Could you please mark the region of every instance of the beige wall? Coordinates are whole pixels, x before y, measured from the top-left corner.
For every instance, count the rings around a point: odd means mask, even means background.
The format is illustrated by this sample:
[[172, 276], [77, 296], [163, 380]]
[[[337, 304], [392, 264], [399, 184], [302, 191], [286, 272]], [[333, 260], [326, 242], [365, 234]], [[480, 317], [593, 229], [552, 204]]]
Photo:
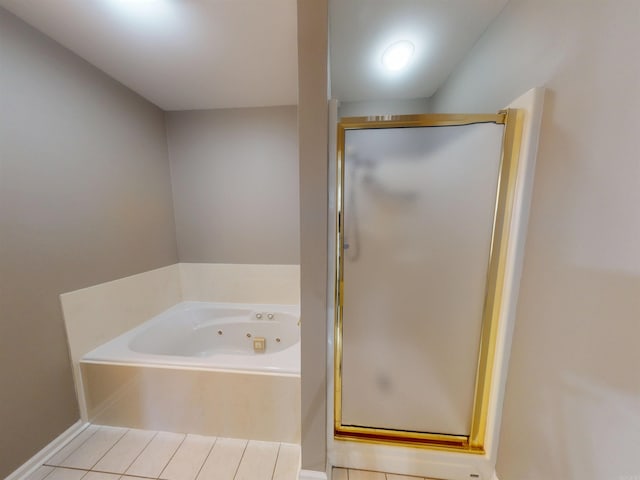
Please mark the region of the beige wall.
[[297, 116], [295, 106], [176, 112], [166, 112], [179, 256], [182, 262], [293, 264], [299, 263], [299, 205], [298, 182]]
[[611, 480], [640, 477], [640, 373], [640, 347], [640, 169], [638, 159], [638, 112], [640, 108], [640, 66], [637, 49], [640, 42], [640, 3], [635, 0], [605, 1], [512, 0], [434, 99], [434, 111], [447, 112], [495, 111], [532, 86], [545, 85], [548, 89], [543, 118], [530, 222], [505, 402], [497, 469], [500, 480], [555, 479]]
[[46, 38], [0, 8], [0, 225], [0, 424], [0, 477], [6, 476], [79, 418], [58, 294], [177, 262], [177, 258], [163, 113], [72, 54]]
[[301, 331], [302, 467], [309, 470], [325, 471], [326, 455], [326, 358], [327, 272], [328, 146], [327, 50], [328, 40], [328, 0], [298, 0], [298, 49], [299, 113], [298, 132], [300, 159], [300, 216], [301, 312], [302, 326]]

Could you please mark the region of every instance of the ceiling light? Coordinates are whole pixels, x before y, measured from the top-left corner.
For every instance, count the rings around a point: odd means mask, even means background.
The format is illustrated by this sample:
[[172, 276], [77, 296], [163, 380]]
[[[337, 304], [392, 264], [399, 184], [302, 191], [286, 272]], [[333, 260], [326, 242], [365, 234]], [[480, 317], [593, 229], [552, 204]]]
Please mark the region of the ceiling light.
[[144, 6], [153, 4], [158, 2], [158, 0], [115, 0], [116, 2], [124, 5], [133, 6]]
[[402, 40], [394, 43], [385, 50], [382, 56], [382, 64], [390, 71], [397, 71], [405, 68], [408, 64], [414, 53], [414, 44], [406, 40]]

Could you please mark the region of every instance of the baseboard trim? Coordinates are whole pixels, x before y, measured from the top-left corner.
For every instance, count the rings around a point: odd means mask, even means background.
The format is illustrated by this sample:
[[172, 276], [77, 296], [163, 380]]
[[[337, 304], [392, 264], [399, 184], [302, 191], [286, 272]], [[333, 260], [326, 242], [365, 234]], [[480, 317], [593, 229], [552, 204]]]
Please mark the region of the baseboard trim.
[[66, 430], [38, 452], [21, 466], [8, 476], [4, 480], [22, 480], [32, 473], [56, 453], [74, 437], [86, 428], [90, 424], [79, 420]]
[[327, 476], [326, 472], [311, 470], [300, 470], [299, 475], [299, 480], [327, 480]]

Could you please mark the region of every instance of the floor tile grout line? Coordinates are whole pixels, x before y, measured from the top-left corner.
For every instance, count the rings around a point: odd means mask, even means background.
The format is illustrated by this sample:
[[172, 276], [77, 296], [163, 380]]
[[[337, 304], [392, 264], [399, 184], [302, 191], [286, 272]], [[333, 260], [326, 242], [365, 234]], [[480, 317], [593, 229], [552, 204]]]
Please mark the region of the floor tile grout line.
[[105, 473], [110, 475], [119, 476], [120, 478], [125, 476], [148, 480], [155, 480], [155, 477], [148, 477], [136, 475], [131, 475], [102, 471], [92, 470], [88, 470], [85, 468], [74, 467], [62, 466], [54, 466], [46, 465], [53, 469], [47, 476], [57, 469], [81, 471], [85, 472], [82, 478], [89, 473]]
[[[145, 445], [136, 456], [125, 469], [123, 473], [121, 473], [117, 472], [116, 474], [122, 475], [122, 476], [126, 475], [127, 470], [132, 466], [139, 457], [146, 449], [148, 446], [158, 434], [160, 432], [156, 431], [147, 442]], [[113, 473], [115, 472], [105, 472], [108, 473]]]
[[111, 475], [118, 476], [122, 476], [123, 474], [115, 472], [100, 470], [95, 470], [91, 469], [93, 470], [87, 470], [88, 473], [106, 474]]
[[[64, 461], [74, 453], [81, 447], [99, 431], [101, 427], [97, 426], [94, 432], [89, 435], [84, 441], [60, 460], [60, 463], [64, 463]], [[59, 451], [63, 449], [80, 435], [88, 428], [94, 425], [90, 423], [88, 426], [68, 441], [61, 447]], [[42, 465], [57, 467], [58, 465], [49, 464], [45, 461]], [[52, 458], [59, 452], [57, 452], [49, 458]]]
[[47, 466], [53, 468], [40, 480], [45, 480], [48, 476], [52, 474], [56, 467], [49, 465], [42, 464], [37, 468], [41, 468]]
[[155, 432], [148, 441], [145, 445], [136, 456], [121, 475], [125, 476], [128, 469], [129, 469], [148, 447], [152, 441], [156, 438], [159, 432], [160, 431], [155, 431]]
[[[107, 450], [88, 470], [88, 471], [92, 471], [95, 466], [103, 459], [115, 446], [130, 430], [129, 428], [125, 428], [125, 431], [111, 447], [107, 449]], [[121, 427], [115, 427], [118, 428], [123, 428]], [[101, 426], [100, 429], [102, 428]]]
[[270, 479], [270, 480], [274, 480], [275, 473], [276, 469], [282, 444], [283, 443], [278, 443], [278, 449], [272, 472]]
[[[187, 438], [188, 434], [184, 434], [182, 439], [169, 458], [158, 475], [154, 476], [143, 476], [126, 473], [127, 471], [144, 452], [160, 432], [156, 431], [132, 461], [123, 473], [99, 469], [95, 469], [96, 465], [118, 445], [128, 433], [136, 429], [119, 427], [124, 430], [114, 443], [89, 467], [81, 467], [41, 464], [52, 469], [41, 479], [44, 480], [49, 476], [57, 469], [82, 471], [83, 473], [79, 480], [84, 479], [88, 473], [92, 472], [117, 476], [117, 480], [121, 480], [125, 477], [133, 477], [146, 480], [160, 480], [168, 466], [183, 446]], [[213, 437], [213, 442], [193, 478], [184, 480], [198, 480], [220, 437]], [[86, 443], [90, 439], [99, 432], [114, 427], [106, 426], [97, 426], [96, 430], [92, 433], [72, 451], [61, 460], [64, 461]], [[232, 479], [236, 479], [245, 458], [247, 450], [253, 440], [247, 439], [238, 463], [235, 468]], [[277, 444], [277, 450], [269, 480], [274, 480], [277, 466], [282, 450], [282, 442], [272, 442]], [[78, 436], [74, 436], [69, 442], [73, 441]], [[347, 469], [347, 479], [349, 478]]]
[[244, 447], [240, 460], [236, 468], [233, 476], [233, 480], [235, 480], [236, 477], [242, 463], [246, 450], [248, 447], [250, 440], [247, 440]]
[[[55, 466], [54, 469], [73, 470], [88, 472], [92, 471], [85, 468], [76, 467], [62, 466]], [[99, 473], [104, 473], [102, 472], [101, 472]]]
[[149, 477], [136, 475], [126, 474], [115, 474], [117, 475], [121, 475], [121, 479], [123, 477], [131, 477], [148, 480], [155, 480], [155, 477]]
[[158, 478], [156, 477], [146, 477], [128, 473], [128, 471], [138, 459], [146, 450], [153, 441], [161, 432], [162, 431], [156, 431], [152, 437], [149, 441], [145, 446], [143, 450], [139, 453], [131, 464], [130, 464], [122, 475], [124, 476], [128, 476], [132, 477], [141, 478], [153, 479], [154, 480]]
[[162, 469], [156, 478], [156, 479], [160, 479], [162, 476], [168, 465], [169, 465], [176, 454], [186, 440], [188, 434], [184, 434], [183, 438], [178, 446], [171, 455], [167, 462]]
[[42, 480], [53, 473], [54, 471], [58, 469], [65, 470], [70, 470], [83, 471], [84, 473], [80, 478], [79, 480], [80, 480], [86, 476], [89, 471], [85, 469], [56, 466], [46, 465], [52, 467], [52, 471], [47, 474]]
[[101, 473], [106, 473], [110, 474], [121, 475], [119, 472], [115, 472], [104, 470], [100, 470], [95, 468], [97, 465], [129, 432], [131, 430], [129, 429], [128, 428], [124, 435], [117, 440], [100, 458], [96, 463], [87, 469], [84, 469], [92, 472]]
[[217, 443], [219, 437], [215, 437], [214, 441], [199, 469], [195, 476], [193, 480], [197, 480], [208, 459], [210, 456], [213, 449]]

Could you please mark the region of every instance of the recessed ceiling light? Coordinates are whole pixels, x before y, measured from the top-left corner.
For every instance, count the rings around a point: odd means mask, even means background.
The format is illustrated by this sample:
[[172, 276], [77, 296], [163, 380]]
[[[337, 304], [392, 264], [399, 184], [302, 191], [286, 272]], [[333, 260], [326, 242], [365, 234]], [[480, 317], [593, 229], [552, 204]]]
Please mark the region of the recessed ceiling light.
[[136, 6], [153, 4], [158, 2], [158, 0], [116, 0], [116, 2], [125, 5]]
[[397, 71], [406, 67], [409, 63], [414, 53], [414, 45], [409, 41], [404, 40], [393, 43], [385, 50], [382, 56], [382, 62], [386, 69], [393, 71]]

